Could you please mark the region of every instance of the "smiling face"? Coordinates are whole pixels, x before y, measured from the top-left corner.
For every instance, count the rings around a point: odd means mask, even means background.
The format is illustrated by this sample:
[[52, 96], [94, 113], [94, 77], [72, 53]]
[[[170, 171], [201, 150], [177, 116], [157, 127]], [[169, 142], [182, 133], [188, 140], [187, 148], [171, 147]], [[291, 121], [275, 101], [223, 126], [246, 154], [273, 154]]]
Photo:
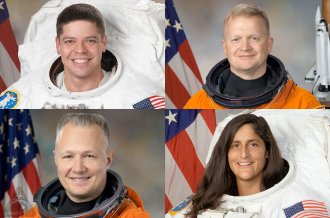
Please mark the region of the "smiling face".
[[63, 25], [63, 32], [60, 36], [56, 37], [56, 44], [57, 52], [61, 57], [64, 67], [66, 78], [92, 79], [98, 75], [103, 75], [101, 69], [101, 63], [102, 53], [106, 48], [106, 35], [102, 36], [95, 23], [89, 21], [81, 20], [76, 21], [72, 21], [67, 24]]
[[107, 170], [110, 166], [113, 158], [113, 151], [108, 146], [107, 141], [101, 128], [95, 125], [81, 127], [68, 123], [63, 128], [60, 134], [54, 151], [55, 157], [55, 162], [57, 169], [59, 180], [65, 189], [68, 196], [73, 202], [84, 202], [92, 200], [98, 197], [104, 190], [106, 183], [106, 176]]
[[230, 168], [236, 177], [236, 179], [238, 186], [243, 183], [247, 184], [248, 183], [260, 188], [262, 187], [262, 178], [263, 170], [265, 166], [266, 162], [266, 147], [264, 141], [255, 132], [251, 124], [246, 124], [239, 128], [235, 135], [232, 143], [229, 148], [228, 155], [228, 160]]
[[240, 16], [230, 17], [225, 25], [224, 36], [224, 41], [222, 41], [224, 52], [228, 59], [230, 64], [231, 71], [243, 79], [249, 80], [258, 78], [265, 74], [266, 70], [266, 63], [268, 55], [271, 52], [273, 40], [269, 35], [266, 25], [262, 18], [258, 16], [238, 15]]

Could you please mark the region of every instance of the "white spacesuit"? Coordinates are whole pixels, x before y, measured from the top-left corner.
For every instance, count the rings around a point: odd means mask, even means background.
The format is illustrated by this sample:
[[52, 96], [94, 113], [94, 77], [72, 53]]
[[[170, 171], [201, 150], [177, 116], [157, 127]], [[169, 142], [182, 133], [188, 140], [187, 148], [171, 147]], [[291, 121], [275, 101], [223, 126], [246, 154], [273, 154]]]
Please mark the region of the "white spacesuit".
[[[330, 111], [322, 110], [260, 110], [253, 113], [259, 116], [263, 116], [267, 121], [281, 150], [282, 157], [289, 162], [289, 171], [282, 181], [271, 188], [256, 194], [247, 196], [233, 196], [225, 195], [222, 197], [220, 207], [213, 210], [207, 210], [198, 215], [198, 218], [217, 218], [221, 217], [230, 218], [258, 218], [307, 217], [330, 217], [330, 170], [329, 166], [330, 160], [329, 156], [330, 154], [329, 146], [330, 138]], [[191, 205], [190, 199], [186, 199], [167, 213], [166, 218], [172, 217], [183, 218], [185, 213], [188, 211]], [[219, 123], [211, 144], [207, 160], [208, 162], [215, 144], [218, 139], [223, 128], [233, 117], [232, 116]]]
[[[164, 68], [165, 57], [164, 36], [165, 25], [164, 16], [164, 5], [155, 3], [150, 0], [123, 0], [119, 1], [95, 0], [51, 0], [46, 3], [31, 19], [23, 44], [19, 48], [19, 56], [21, 64], [21, 78], [0, 95], [0, 108], [158, 108], [164, 108], [165, 85]], [[107, 80], [97, 88], [86, 92], [69, 92], [60, 88], [55, 82], [54, 73], [51, 69], [58, 57], [55, 44], [56, 28], [56, 20], [59, 13], [66, 7], [75, 3], [87, 3], [93, 5], [103, 14], [108, 41], [107, 48], [115, 57], [117, 65], [109, 70], [103, 69], [104, 73], [108, 73]]]

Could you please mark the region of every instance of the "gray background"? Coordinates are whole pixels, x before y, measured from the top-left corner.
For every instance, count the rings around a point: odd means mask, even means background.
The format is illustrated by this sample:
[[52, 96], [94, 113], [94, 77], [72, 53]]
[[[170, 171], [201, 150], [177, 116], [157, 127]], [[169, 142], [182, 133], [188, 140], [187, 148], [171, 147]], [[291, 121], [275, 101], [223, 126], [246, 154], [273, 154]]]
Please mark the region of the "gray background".
[[274, 40], [273, 49], [271, 53], [281, 59], [287, 69], [297, 84], [311, 91], [312, 85], [304, 83], [304, 77], [315, 61], [315, 32], [314, 19], [317, 7], [322, 5], [322, 0], [278, 0], [274, 1], [268, 0], [255, 0], [243, 1], [233, 0], [229, 1], [219, 0], [173, 0], [176, 9], [193, 52], [204, 81], [207, 74], [212, 67], [219, 61], [225, 57], [222, 49], [221, 42], [223, 35], [223, 20], [230, 9], [235, 5], [239, 3], [252, 3], [256, 4], [266, 11], [270, 21], [270, 30]]
[[[164, 211], [164, 130], [164, 111], [152, 110], [84, 110], [88, 113], [92, 112], [102, 114], [106, 119], [110, 129], [110, 144], [115, 147], [115, 157], [111, 169], [115, 171], [122, 177], [124, 184], [134, 188], [140, 195], [144, 202], [145, 208], [151, 215], [151, 217], [164, 217]], [[58, 121], [62, 115], [71, 111], [69, 110], [30, 110], [36, 138], [41, 153], [42, 185], [44, 185], [57, 176], [53, 155], [56, 127]], [[76, 109], [71, 112], [78, 112]]]
[[[27, 1], [23, 0], [6, 0], [9, 12], [10, 21], [18, 44], [22, 44], [24, 39], [24, 35], [28, 26], [31, 16], [38, 11], [41, 7], [43, 5], [48, 1], [46, 0], [31, 0]], [[155, 2], [159, 3], [163, 3], [166, 1], [164, 0], [152, 0]], [[54, 45], [55, 47], [55, 43], [54, 41]]]

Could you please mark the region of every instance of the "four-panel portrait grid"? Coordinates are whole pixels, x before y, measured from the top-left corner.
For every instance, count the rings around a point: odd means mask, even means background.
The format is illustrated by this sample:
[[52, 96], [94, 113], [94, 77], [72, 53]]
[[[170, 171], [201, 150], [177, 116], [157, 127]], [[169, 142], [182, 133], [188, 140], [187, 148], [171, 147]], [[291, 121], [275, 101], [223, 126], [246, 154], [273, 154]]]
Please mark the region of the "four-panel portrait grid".
[[[0, 217], [49, 217], [256, 217], [330, 217], [330, 113], [329, 109], [330, 47], [327, 25], [330, 20], [330, 1], [270, 1], [252, 0], [246, 5], [241, 1], [158, 0], [92, 1], [37, 1], [29, 6], [18, 1], [0, 0], [0, 70], [2, 92], [0, 100], [0, 149]], [[75, 52], [69, 52], [80, 39], [69, 34], [84, 34], [83, 26], [71, 32], [64, 26], [65, 37], [56, 39], [56, 22], [59, 13], [68, 6], [77, 3], [86, 3], [95, 6], [104, 15], [106, 40], [104, 50], [96, 35], [82, 39], [83, 43], [75, 47]], [[105, 56], [109, 58], [102, 62], [102, 78], [94, 89], [76, 93], [66, 82], [70, 71], [77, 78], [95, 60], [101, 62]], [[6, 53], [8, 41], [17, 40], [18, 50]], [[4, 33], [6, 18], [15, 35]], [[97, 50], [102, 50], [104, 56], [97, 58]], [[13, 72], [12, 77], [6, 76], [6, 72]], [[86, 19], [80, 16], [73, 22]], [[102, 176], [108, 169], [112, 172]], [[10, 60], [16, 53], [17, 59]], [[80, 56], [75, 53], [87, 53]]]

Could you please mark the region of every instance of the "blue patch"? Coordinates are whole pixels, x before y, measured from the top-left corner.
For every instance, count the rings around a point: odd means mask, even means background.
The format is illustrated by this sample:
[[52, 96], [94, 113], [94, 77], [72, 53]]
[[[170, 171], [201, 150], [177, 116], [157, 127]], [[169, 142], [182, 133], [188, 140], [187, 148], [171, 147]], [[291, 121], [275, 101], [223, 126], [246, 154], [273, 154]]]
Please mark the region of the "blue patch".
[[12, 91], [7, 91], [1, 94], [0, 99], [0, 108], [3, 109], [10, 109], [14, 108], [17, 104], [19, 100], [19, 95], [17, 91], [11, 90]]
[[176, 212], [181, 210], [188, 206], [188, 205], [191, 201], [192, 200], [192, 196], [190, 196], [188, 197], [177, 205], [172, 209], [171, 210], [171, 211]]

